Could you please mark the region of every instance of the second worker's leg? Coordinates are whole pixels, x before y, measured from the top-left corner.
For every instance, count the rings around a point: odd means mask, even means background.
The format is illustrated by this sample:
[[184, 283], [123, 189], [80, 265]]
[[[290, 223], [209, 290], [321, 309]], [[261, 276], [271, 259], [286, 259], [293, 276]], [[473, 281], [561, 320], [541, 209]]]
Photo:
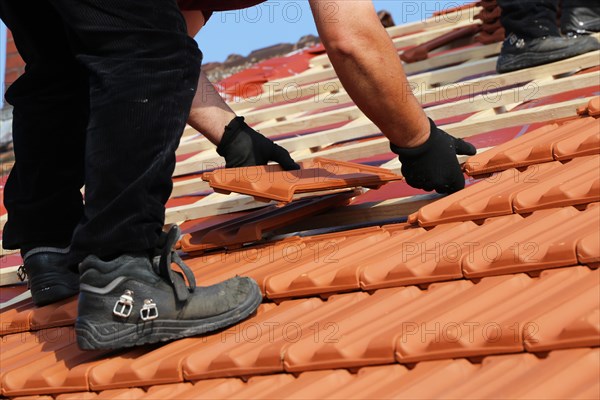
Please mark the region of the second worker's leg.
[[561, 36], [557, 22], [557, 10], [558, 0], [533, 0], [529, 1], [515, 0], [498, 0], [498, 4], [502, 9], [501, 22], [506, 31], [506, 37], [497, 64], [497, 72], [504, 73], [545, 64], [568, 58], [598, 49], [598, 42], [595, 38], [585, 37], [568, 39]]
[[72, 56], [61, 19], [47, 1], [35, 1], [36, 12], [32, 13], [32, 1], [4, 0], [0, 2], [0, 16], [11, 30], [17, 47], [26, 64], [25, 74], [11, 84], [6, 94], [7, 101], [13, 105], [13, 140], [16, 159], [5, 188], [4, 197], [8, 218], [3, 237], [4, 248], [21, 249], [33, 301], [38, 307], [76, 294], [80, 285], [76, 266], [68, 261], [67, 255], [73, 232], [83, 214], [83, 202], [80, 190], [84, 179], [84, 145], [88, 114], [89, 89], [87, 72]]

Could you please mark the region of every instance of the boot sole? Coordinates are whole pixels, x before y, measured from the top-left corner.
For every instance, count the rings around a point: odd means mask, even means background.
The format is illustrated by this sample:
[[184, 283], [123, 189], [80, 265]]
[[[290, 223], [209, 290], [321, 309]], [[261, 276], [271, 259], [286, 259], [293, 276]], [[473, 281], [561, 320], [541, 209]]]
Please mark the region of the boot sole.
[[130, 323], [113, 322], [100, 324], [84, 321], [77, 319], [75, 323], [75, 329], [79, 346], [82, 350], [118, 349], [173, 340], [203, 334], [231, 326], [245, 319], [253, 313], [262, 302], [262, 295], [258, 286], [253, 286], [253, 292], [249, 293], [247, 300], [237, 308], [226, 313], [207, 318], [195, 320], [156, 320], [134, 324]]

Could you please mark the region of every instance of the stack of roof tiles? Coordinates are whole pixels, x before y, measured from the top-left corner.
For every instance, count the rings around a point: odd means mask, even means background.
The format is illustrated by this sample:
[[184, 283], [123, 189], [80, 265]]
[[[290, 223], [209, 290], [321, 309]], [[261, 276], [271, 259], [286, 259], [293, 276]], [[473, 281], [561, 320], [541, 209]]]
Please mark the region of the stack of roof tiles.
[[[466, 161], [467, 189], [446, 197], [427, 196], [396, 180], [399, 166], [381, 136], [338, 91], [317, 93], [339, 100], [337, 105], [304, 97], [272, 104], [246, 101], [233, 106], [247, 114], [254, 125], [292, 151], [297, 160], [312, 160], [316, 156], [362, 163], [363, 167], [328, 160], [329, 169], [323, 167], [323, 158], [307, 164], [309, 170], [326, 170], [333, 175], [294, 176], [268, 166], [269, 173], [256, 174], [256, 168], [233, 170], [235, 180], [216, 172], [203, 176], [221, 192], [242, 192], [258, 198], [213, 193], [199, 174], [215, 157], [204, 141], [187, 132], [181, 146], [175, 187], [177, 196], [170, 200], [167, 218], [182, 225], [188, 234], [180, 244], [200, 285], [209, 285], [239, 274], [256, 279], [265, 295], [257, 314], [238, 325], [210, 335], [118, 351], [81, 351], [75, 341], [76, 298], [35, 309], [30, 300], [10, 301], [25, 290], [21, 284], [0, 290], [0, 387], [3, 396], [22, 399], [95, 399], [410, 398], [556, 398], [600, 398], [600, 182], [600, 107], [597, 53], [506, 76], [494, 75], [495, 58], [479, 58], [497, 55], [498, 45], [469, 44], [445, 50], [407, 69], [416, 83], [427, 78], [427, 88], [418, 93], [429, 114], [454, 135], [467, 136], [482, 152]], [[282, 85], [295, 79], [299, 88], [336, 79], [323, 56], [315, 56], [308, 71], [270, 83]], [[422, 24], [388, 29], [400, 50], [416, 36], [427, 39], [429, 26]], [[481, 87], [469, 98], [455, 90], [495, 82], [495, 91]], [[16, 254], [4, 255], [2, 272], [20, 261]], [[378, 187], [390, 180], [390, 184], [366, 192], [354, 186]], [[447, 97], [432, 98], [438, 85]], [[345, 187], [339, 183], [344, 174], [352, 174]], [[454, 27], [434, 25], [443, 34]], [[297, 188], [307, 192], [298, 200]]]
[[500, 18], [501, 10], [497, 4], [496, 0], [481, 0], [479, 4], [483, 8], [477, 17], [482, 21], [481, 32], [477, 35], [476, 40], [483, 44], [489, 44], [503, 41], [505, 36], [505, 31], [501, 24]]

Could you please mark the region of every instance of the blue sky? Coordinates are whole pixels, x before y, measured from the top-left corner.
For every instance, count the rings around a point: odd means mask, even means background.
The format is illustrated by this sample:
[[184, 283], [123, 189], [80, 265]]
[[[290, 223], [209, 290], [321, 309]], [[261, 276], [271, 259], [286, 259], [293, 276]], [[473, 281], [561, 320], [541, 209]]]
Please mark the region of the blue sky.
[[[316, 34], [316, 30], [308, 4], [307, 0], [270, 0], [265, 3], [248, 9], [214, 14], [207, 24], [196, 38], [204, 55], [204, 62], [223, 61], [230, 53], [237, 53], [246, 56], [253, 50], [279, 43], [286, 42], [294, 43], [302, 36], [308, 34]], [[434, 11], [456, 6], [469, 2], [464, 0], [444, 1], [420, 0], [377, 0], [373, 2], [377, 10], [385, 9], [391, 12], [397, 24], [401, 24], [427, 18]]]

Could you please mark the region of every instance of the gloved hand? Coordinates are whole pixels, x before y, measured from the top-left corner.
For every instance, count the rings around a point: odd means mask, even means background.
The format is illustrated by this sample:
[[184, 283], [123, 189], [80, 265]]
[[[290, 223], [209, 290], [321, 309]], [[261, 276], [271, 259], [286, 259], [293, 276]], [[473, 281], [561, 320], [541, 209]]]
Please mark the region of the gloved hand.
[[225, 132], [217, 149], [218, 154], [225, 158], [226, 162], [226, 168], [244, 167], [248, 166], [265, 165], [270, 161], [274, 161], [280, 164], [284, 170], [297, 170], [301, 168], [290, 156], [287, 150], [276, 144], [253, 129], [246, 124], [243, 117], [235, 117], [225, 128]]
[[452, 193], [463, 189], [465, 185], [464, 177], [457, 159], [456, 155], [476, 155], [476, 149], [473, 145], [461, 139], [455, 138], [437, 127], [430, 118], [430, 138], [423, 144], [414, 148], [401, 148], [391, 143], [390, 146], [392, 151], [397, 154], [402, 165], [401, 170], [406, 181], [410, 186], [428, 191], [434, 190], [439, 193]]

